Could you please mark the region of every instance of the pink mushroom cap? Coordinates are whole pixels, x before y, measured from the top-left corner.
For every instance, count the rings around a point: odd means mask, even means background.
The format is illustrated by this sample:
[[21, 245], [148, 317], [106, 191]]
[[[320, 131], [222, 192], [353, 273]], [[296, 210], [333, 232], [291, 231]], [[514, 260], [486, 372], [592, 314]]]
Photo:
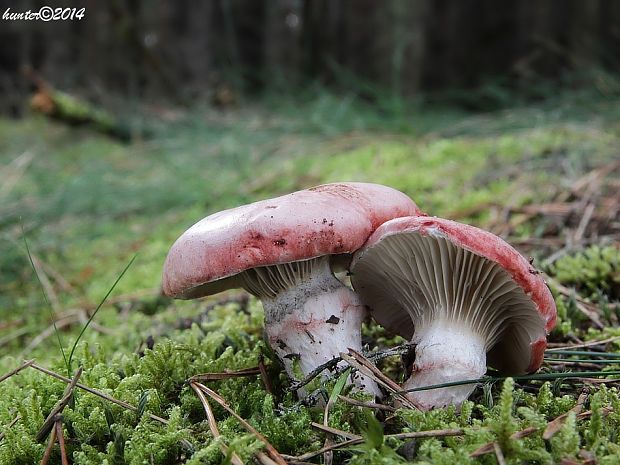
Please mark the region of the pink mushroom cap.
[[349, 182], [323, 185], [215, 213], [199, 221], [180, 236], [171, 248], [165, 262], [162, 287], [164, 294], [178, 298], [189, 299], [212, 294], [238, 286], [235, 276], [249, 269], [306, 260], [327, 255], [346, 256], [360, 248], [374, 230], [387, 220], [398, 217], [422, 214], [416, 204], [400, 191], [379, 184]]
[[[507, 315], [502, 315], [506, 322], [497, 341], [487, 352], [489, 364], [502, 371], [517, 374], [536, 371], [542, 363], [546, 342], [546, 336], [556, 325], [556, 307], [552, 294], [540, 274], [519, 252], [498, 236], [473, 226], [435, 217], [419, 216], [397, 218], [384, 223], [370, 237], [364, 247], [355, 254], [351, 267], [353, 273], [352, 280], [355, 289], [370, 307], [374, 318], [389, 330], [410, 340], [415, 330], [415, 323], [401, 304], [401, 300], [393, 296], [382, 281], [385, 277], [374, 273], [381, 265], [376, 258], [372, 263], [367, 258], [365, 266], [359, 266], [367, 253], [391, 236], [403, 234], [413, 234], [447, 241], [457, 248], [466, 250], [495, 264], [507, 273], [515, 285], [514, 294], [521, 293], [530, 299], [519, 300], [535, 309], [528, 314], [518, 315], [513, 321]], [[442, 292], [457, 292], [447, 289], [453, 283], [461, 283], [468, 276], [453, 277], [453, 269], [435, 270], [430, 281], [451, 281]], [[426, 269], [432, 268], [434, 260], [415, 254], [415, 259], [420, 262], [427, 261]], [[441, 262], [453, 264], [446, 250], [441, 249]], [[481, 283], [475, 280], [465, 285], [471, 288], [481, 287]], [[400, 269], [407, 267], [398, 261]], [[442, 264], [435, 262], [434, 266], [438, 267]]]

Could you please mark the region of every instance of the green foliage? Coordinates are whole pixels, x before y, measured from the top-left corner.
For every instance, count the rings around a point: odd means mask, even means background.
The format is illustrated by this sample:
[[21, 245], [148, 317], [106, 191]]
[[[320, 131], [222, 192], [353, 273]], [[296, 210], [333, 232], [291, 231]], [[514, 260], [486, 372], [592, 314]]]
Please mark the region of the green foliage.
[[557, 260], [550, 268], [550, 272], [563, 284], [573, 286], [580, 292], [596, 301], [601, 301], [601, 292], [608, 296], [610, 300], [620, 299], [620, 248], [612, 246], [602, 247], [595, 245], [587, 248], [583, 252], [572, 255], [568, 255]]
[[513, 410], [514, 400], [513, 396], [514, 392], [514, 382], [511, 378], [507, 378], [504, 383], [498, 407], [499, 411], [498, 421], [491, 427], [494, 433], [501, 448], [505, 453], [510, 454], [513, 448], [512, 441], [510, 437], [515, 431], [516, 426], [513, 417]]
[[357, 427], [364, 439], [363, 445], [352, 448], [355, 453], [349, 463], [356, 465], [371, 464], [394, 465], [407, 463], [403, 457], [397, 454], [395, 450], [385, 444], [383, 425], [377, 420], [372, 412], [365, 410], [363, 422]]

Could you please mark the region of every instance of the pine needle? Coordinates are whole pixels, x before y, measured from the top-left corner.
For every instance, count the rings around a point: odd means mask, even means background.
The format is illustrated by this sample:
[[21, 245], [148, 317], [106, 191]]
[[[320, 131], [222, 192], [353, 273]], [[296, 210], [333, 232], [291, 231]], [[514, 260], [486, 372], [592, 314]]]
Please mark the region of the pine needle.
[[280, 465], [288, 465], [281, 455], [261, 433], [259, 432], [244, 419], [236, 413], [220, 395], [211, 389], [204, 385], [196, 382], [196, 386], [202, 390], [202, 391], [226, 410], [239, 421], [239, 422], [247, 431], [251, 433], [264, 444], [268, 453], [275, 462]]
[[15, 375], [24, 369], [28, 367], [34, 363], [34, 360], [28, 360], [23, 363], [23, 364], [7, 373], [1, 376], [0, 377], [0, 383], [1, 383], [7, 379]]
[[[498, 381], [502, 381], [508, 378], [512, 378], [516, 381], [541, 381], [571, 378], [606, 377], [607, 376], [620, 376], [620, 371], [586, 371], [582, 372], [569, 372], [547, 373], [517, 376], [507, 376], [503, 377], [491, 376], [485, 376], [475, 379], [456, 381], [426, 386], [397, 391], [398, 394], [436, 389], [448, 387], [472, 384], [480, 384]], [[609, 381], [618, 381], [610, 379]]]

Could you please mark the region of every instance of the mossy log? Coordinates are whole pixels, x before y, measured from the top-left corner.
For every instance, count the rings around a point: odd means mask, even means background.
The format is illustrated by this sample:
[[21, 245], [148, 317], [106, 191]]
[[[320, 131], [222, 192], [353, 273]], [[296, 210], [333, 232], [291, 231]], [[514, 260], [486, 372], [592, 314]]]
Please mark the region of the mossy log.
[[29, 102], [33, 110], [41, 113], [53, 119], [75, 126], [85, 125], [95, 130], [125, 142], [130, 141], [132, 133], [127, 124], [119, 121], [106, 111], [96, 107], [88, 102], [61, 91], [46, 86], [40, 86]]

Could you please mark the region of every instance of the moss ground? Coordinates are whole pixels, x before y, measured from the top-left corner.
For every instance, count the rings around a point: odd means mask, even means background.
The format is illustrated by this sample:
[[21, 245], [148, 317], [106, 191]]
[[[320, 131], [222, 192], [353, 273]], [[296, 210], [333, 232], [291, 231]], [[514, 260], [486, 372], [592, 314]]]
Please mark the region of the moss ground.
[[[223, 438], [213, 440], [200, 401], [185, 381], [194, 374], [255, 366], [261, 354], [266, 355], [275, 394], [269, 395], [258, 377], [219, 381], [209, 384], [282, 453], [297, 456], [322, 447], [326, 435], [310, 427], [310, 421], [322, 422], [322, 412], [298, 404], [286, 390], [287, 384], [262, 341], [262, 307], [254, 300], [239, 299], [238, 293], [199, 302], [173, 302], [157, 297], [161, 267], [169, 246], [193, 222], [214, 211], [325, 182], [351, 180], [386, 183], [411, 195], [425, 211], [482, 226], [498, 225], [497, 212], [551, 202], [591, 171], [618, 159], [620, 99], [571, 95], [540, 105], [474, 115], [451, 110], [418, 107], [378, 110], [356, 100], [321, 94], [297, 101], [261, 102], [222, 112], [199, 108], [190, 113], [158, 112], [154, 138], [126, 146], [82, 129], [69, 129], [32, 116], [20, 121], [0, 120], [0, 376], [29, 357], [65, 376], [67, 372], [51, 322], [56, 319], [62, 346], [68, 351], [84, 324], [84, 313], [93, 310], [134, 254], [138, 256], [79, 343], [72, 367], [84, 366], [81, 382], [140, 408], [135, 413], [79, 389], [63, 414], [68, 451], [75, 464], [194, 464], [227, 462], [219, 447], [223, 442], [248, 462], [262, 445], [222, 408], [213, 408]], [[616, 386], [584, 385], [583, 381], [508, 382], [484, 386], [460, 411], [445, 409], [424, 414], [402, 409], [377, 421], [366, 409], [337, 401], [330, 415], [330, 426], [364, 436], [365, 442], [334, 453], [334, 463], [497, 463], [496, 453], [470, 456], [479, 446], [496, 441], [508, 463], [558, 463], [567, 458], [582, 464], [590, 453], [602, 464], [620, 463], [620, 402]], [[561, 321], [550, 339], [555, 343], [619, 337], [620, 257], [617, 240], [598, 240], [590, 234], [586, 247], [573, 246], [552, 263], [544, 262], [554, 251], [531, 246], [526, 249], [554, 280]], [[33, 438], [66, 385], [30, 367], [0, 384], [0, 464], [39, 463], [47, 445]], [[586, 417], [571, 414], [553, 439], [541, 438], [547, 422], [573, 408], [582, 389], [587, 389]], [[541, 237], [548, 218], [532, 215], [512, 230], [509, 236], [524, 243]], [[463, 427], [462, 436], [411, 440], [391, 438], [392, 433]], [[371, 324], [365, 334], [372, 350], [396, 342]], [[595, 329], [579, 310], [581, 304], [599, 313], [605, 327]], [[25, 251], [26, 238], [50, 305], [46, 303]], [[396, 379], [401, 375], [398, 358], [385, 360], [383, 368]], [[597, 347], [609, 353], [620, 353], [620, 341]], [[530, 426], [537, 430], [521, 438], [512, 435]], [[167, 426], [150, 419], [149, 413], [169, 419]], [[52, 463], [61, 463], [58, 446], [52, 453]], [[549, 372], [575, 367], [544, 365]], [[605, 370], [619, 369], [620, 361], [604, 365]], [[565, 247], [563, 231], [558, 231], [559, 247]], [[607, 177], [617, 180], [617, 170]]]

